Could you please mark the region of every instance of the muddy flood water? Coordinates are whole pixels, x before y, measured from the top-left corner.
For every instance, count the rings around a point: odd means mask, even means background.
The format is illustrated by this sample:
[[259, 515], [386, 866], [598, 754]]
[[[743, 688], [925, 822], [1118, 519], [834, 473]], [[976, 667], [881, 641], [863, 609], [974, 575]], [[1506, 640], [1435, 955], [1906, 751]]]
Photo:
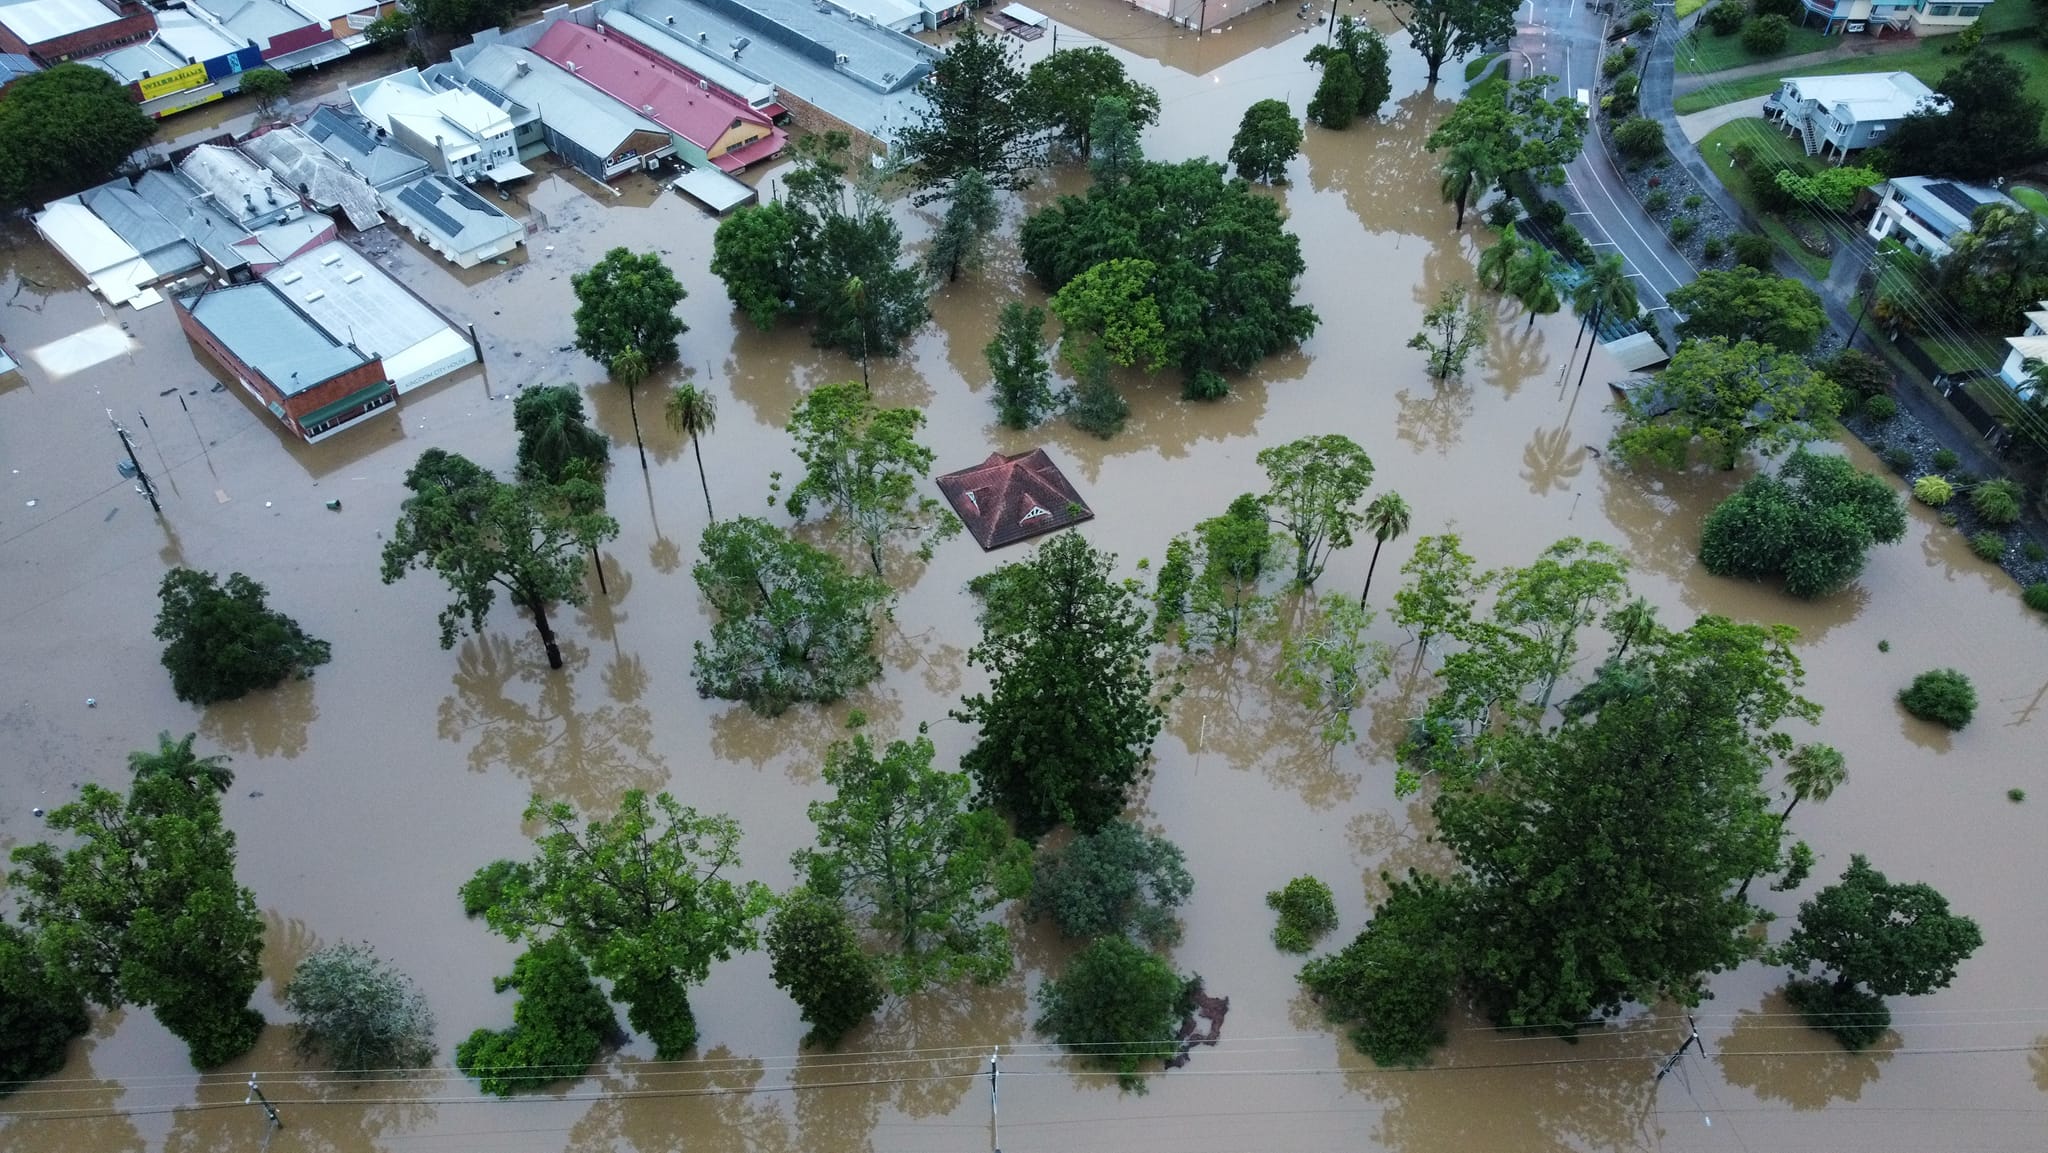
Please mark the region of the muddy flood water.
[[[1105, 443], [1058, 423], [1024, 434], [995, 425], [982, 353], [1002, 301], [1040, 295], [1019, 269], [1012, 239], [932, 301], [934, 318], [899, 360], [875, 363], [877, 400], [924, 408], [942, 471], [1044, 443], [1098, 513], [1082, 530], [1129, 571], [1238, 493], [1262, 487], [1255, 451], [1312, 432], [1353, 436], [1416, 510], [1413, 531], [1387, 547], [1373, 599], [1384, 605], [1416, 535], [1455, 529], [1484, 565], [1519, 564], [1567, 534], [1614, 543], [1667, 623], [1709, 612], [1796, 625], [1824, 739], [1847, 753], [1849, 783], [1796, 815], [1824, 883], [1861, 851], [1895, 878], [1930, 881], [1982, 924], [1988, 942], [1941, 995], [1894, 1001], [1895, 1035], [1854, 1057], [1789, 1014], [1779, 970], [1755, 964], [1721, 976], [1698, 1016], [1706, 1051], [1657, 1084], [1656, 1064], [1685, 1037], [1678, 1009], [1654, 1006], [1574, 1044], [1496, 1032], [1468, 1018], [1428, 1069], [1376, 1070], [1298, 994], [1295, 960], [1273, 950], [1263, 893], [1304, 872], [1333, 882], [1349, 939], [1386, 869], [1441, 865], [1423, 806], [1393, 799], [1391, 748], [1429, 683], [1397, 677], [1369, 699], [1357, 745], [1323, 753], [1299, 709], [1274, 695], [1270, 646], [1202, 663], [1173, 707], [1138, 818], [1183, 846], [1197, 885], [1173, 961], [1232, 1002], [1223, 1041], [1136, 1097], [1073, 1065], [1031, 1030], [1033, 990], [1066, 953], [1046, 928], [1013, 922], [1020, 966], [1006, 985], [931, 993], [889, 1007], [833, 1054], [799, 1054], [803, 1026], [758, 952], [718, 966], [694, 1000], [705, 1040], [691, 1060], [656, 1064], [642, 1042], [547, 1094], [499, 1102], [450, 1069], [355, 1083], [299, 1068], [278, 1025], [247, 1058], [203, 1078], [144, 1009], [102, 1016], [59, 1074], [0, 1103], [0, 1149], [27, 1151], [788, 1150], [955, 1153], [989, 1146], [988, 1053], [1002, 1047], [1001, 1147], [1009, 1152], [1387, 1149], [1411, 1153], [1535, 1153], [1552, 1150], [2040, 1150], [2048, 1147], [2048, 836], [2048, 621], [1920, 507], [1902, 544], [1877, 550], [1856, 587], [1816, 605], [1705, 575], [1694, 559], [1699, 520], [1741, 475], [1635, 476], [1602, 461], [1615, 365], [1599, 357], [1583, 392], [1561, 384], [1576, 320], [1501, 307], [1484, 360], [1462, 383], [1432, 385], [1406, 341], [1440, 286], [1469, 279], [1485, 227], [1454, 231], [1423, 141], [1463, 81], [1424, 88], [1417, 56], [1397, 42], [1394, 101], [1379, 123], [1309, 136], [1277, 197], [1305, 244], [1303, 296], [1324, 318], [1313, 340], [1266, 363], [1219, 404], [1183, 403], [1174, 378], [1129, 379], [1130, 428]], [[487, 365], [405, 396], [398, 413], [311, 448], [290, 440], [181, 335], [169, 306], [107, 313], [32, 232], [8, 231], [0, 248], [0, 333], [17, 355], [109, 321], [133, 337], [124, 354], [73, 375], [0, 379], [0, 748], [0, 848], [42, 837], [31, 808], [62, 805], [85, 780], [122, 787], [125, 755], [169, 729], [234, 758], [226, 815], [269, 928], [258, 1006], [276, 1018], [278, 982], [321, 944], [362, 939], [417, 979], [438, 1014], [442, 1065], [473, 1028], [508, 1024], [512, 998], [491, 992], [516, 950], [462, 916], [454, 890], [481, 863], [529, 850], [519, 813], [534, 792], [603, 813], [626, 788], [661, 789], [742, 822], [747, 874], [785, 887], [825, 750], [855, 708], [885, 737], [929, 721], [944, 761], [972, 737], [945, 713], [981, 676], [964, 662], [976, 631], [965, 583], [1020, 552], [985, 554], [963, 537], [890, 574], [901, 594], [878, 682], [839, 706], [766, 719], [695, 694], [689, 648], [708, 626], [689, 572], [706, 516], [695, 467], [657, 415], [662, 378], [641, 393], [650, 470], [639, 469], [624, 394], [571, 348], [571, 276], [615, 244], [662, 251], [689, 291], [681, 371], [719, 395], [720, 422], [703, 447], [718, 512], [768, 514], [770, 471], [798, 469], [782, 424], [806, 389], [859, 373], [795, 329], [740, 328], [707, 264], [714, 221], [636, 177], [614, 194], [554, 171], [529, 182], [516, 207], [545, 226], [510, 264], [463, 272], [405, 242], [385, 261], [424, 297], [482, 334]], [[416, 454], [440, 445], [507, 472], [514, 461], [509, 394], [540, 381], [580, 384], [615, 447], [608, 495], [624, 531], [605, 553], [611, 593], [558, 616], [568, 667], [550, 674], [531, 626], [501, 602], [486, 633], [443, 652], [433, 622], [445, 589], [427, 575], [381, 585], [377, 558]], [[1274, 5], [1204, 42], [1106, 0], [1052, 6], [1062, 48], [1103, 38], [1164, 98], [1164, 122], [1144, 140], [1152, 157], [1221, 156], [1245, 106], [1271, 96], [1302, 109], [1315, 84], [1293, 8]], [[161, 572], [178, 564], [251, 574], [335, 654], [314, 679], [202, 711], [175, 701], [150, 634]], [[1953, 737], [1904, 716], [1892, 696], [1914, 673], [1943, 664], [1967, 670], [1984, 698], [1977, 722]], [[116, 474], [112, 409], [165, 493], [161, 522]], [[1031, 206], [1086, 179], [1068, 166], [1008, 206], [1006, 237]], [[1337, 554], [1324, 585], [1356, 589], [1370, 549]], [[243, 1085], [256, 1070], [287, 1124], [272, 1136]], [[919, 240], [933, 219], [904, 204], [906, 234]], [[1811, 889], [1764, 900], [1788, 915]]]

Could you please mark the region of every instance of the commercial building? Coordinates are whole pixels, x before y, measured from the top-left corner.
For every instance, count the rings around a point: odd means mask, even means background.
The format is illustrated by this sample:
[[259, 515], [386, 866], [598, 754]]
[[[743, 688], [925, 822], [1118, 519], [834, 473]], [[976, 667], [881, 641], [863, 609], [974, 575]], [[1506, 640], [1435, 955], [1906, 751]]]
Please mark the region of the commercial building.
[[0, 51], [26, 56], [44, 68], [76, 58], [99, 54], [148, 39], [157, 25], [149, 7], [131, 0], [0, 0]]
[[349, 88], [351, 101], [362, 116], [410, 152], [428, 162], [435, 172], [467, 181], [481, 177], [509, 179], [530, 174], [519, 164], [514, 122], [506, 110], [467, 88], [438, 86], [427, 81], [417, 69], [410, 69]]
[[14, 82], [41, 69], [33, 60], [22, 54], [0, 52], [0, 94], [4, 92]]
[[322, 105], [315, 108], [300, 127], [330, 156], [346, 169], [359, 175], [375, 190], [384, 191], [413, 181], [431, 171], [427, 162], [394, 143], [386, 131], [372, 124], [358, 114], [335, 105]]
[[1975, 211], [1988, 204], [2004, 204], [2024, 214], [2025, 210], [2003, 192], [1981, 185], [1921, 176], [1895, 177], [1879, 187], [1882, 197], [1866, 230], [1872, 239], [1894, 239], [1925, 256], [1939, 258], [1950, 254], [1954, 237], [1970, 231]]
[[300, 214], [284, 223], [252, 231], [240, 223], [238, 214], [227, 211], [214, 196], [177, 169], [151, 169], [136, 179], [135, 194], [185, 235], [215, 277], [232, 282], [254, 277], [313, 247], [333, 239], [336, 225], [325, 216]]
[[184, 0], [194, 13], [213, 22], [236, 40], [258, 47], [267, 66], [284, 71], [296, 71], [346, 56], [350, 47], [333, 39], [328, 27], [275, 0]]
[[693, 167], [711, 165], [730, 174], [779, 154], [788, 137], [763, 114], [712, 94], [707, 84], [691, 83], [679, 70], [593, 28], [564, 20], [554, 22], [532, 49], [537, 55], [563, 68], [588, 85], [641, 113], [669, 131], [676, 154]]
[[713, 94], [768, 117], [773, 123], [781, 124], [789, 114], [778, 101], [778, 91], [772, 82], [763, 81], [730, 67], [698, 41], [681, 35], [672, 24], [651, 23], [620, 7], [597, 12], [597, 25], [642, 53], [670, 64], [688, 81], [700, 85]]
[[844, 130], [891, 150], [903, 129], [917, 122], [928, 102], [919, 89], [939, 51], [913, 38], [827, 4], [803, 0], [597, 0], [597, 19], [601, 22], [622, 12], [638, 19], [644, 28], [660, 28], [659, 37], [688, 40], [730, 69], [776, 89], [779, 99], [799, 124], [812, 131]]
[[675, 150], [668, 131], [641, 113], [597, 91], [530, 50], [500, 43], [487, 31], [474, 43], [455, 49], [452, 62], [430, 69], [430, 78], [451, 85], [458, 84], [490, 99], [511, 116], [522, 158], [547, 151], [594, 179], [605, 182], [636, 169], [654, 169]]
[[428, 305], [350, 246], [336, 240], [299, 256], [270, 271], [261, 278], [335, 343], [355, 349], [382, 364], [384, 374], [400, 395], [477, 361], [476, 348]]
[[396, 0], [284, 0], [292, 9], [326, 27], [332, 39], [352, 49], [368, 43], [367, 30], [376, 20], [393, 14], [399, 9]]
[[111, 305], [135, 302], [139, 308], [155, 302], [155, 298], [142, 295], [155, 278], [141, 254], [88, 209], [74, 200], [51, 203], [33, 219], [37, 230], [66, 261], [86, 279], [89, 287]]
[[250, 231], [295, 220], [305, 215], [305, 209], [293, 190], [283, 185], [262, 166], [235, 149], [203, 143], [195, 147], [178, 166], [181, 173], [195, 185], [240, 228]]
[[204, 264], [197, 249], [176, 226], [136, 193], [126, 179], [118, 179], [71, 197], [83, 204], [126, 243], [135, 249], [152, 274], [152, 282], [158, 282], [199, 269]]
[[467, 188], [441, 175], [428, 175], [383, 195], [384, 210], [419, 242], [465, 269], [508, 253], [525, 241], [525, 226]]
[[167, 9], [158, 14], [158, 32], [150, 40], [81, 61], [107, 72], [129, 86], [146, 115], [159, 118], [216, 100], [239, 87], [241, 73], [263, 65], [260, 49], [232, 38], [218, 26], [183, 9]]
[[173, 298], [179, 322], [189, 337], [209, 353], [245, 391], [294, 434], [314, 444], [392, 409], [397, 393], [380, 360], [332, 336], [282, 292], [266, 281], [212, 288]]
[[329, 155], [311, 136], [295, 125], [270, 126], [241, 144], [241, 150], [267, 168], [276, 178], [319, 213], [338, 213], [357, 231], [373, 228], [382, 223], [381, 202], [377, 192], [357, 174]]

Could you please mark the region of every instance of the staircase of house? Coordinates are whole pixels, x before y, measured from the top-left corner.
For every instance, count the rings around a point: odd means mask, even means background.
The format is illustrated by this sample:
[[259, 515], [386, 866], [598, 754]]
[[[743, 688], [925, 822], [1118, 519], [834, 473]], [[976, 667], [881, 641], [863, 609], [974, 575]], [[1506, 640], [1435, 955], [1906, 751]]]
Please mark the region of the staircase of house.
[[1819, 147], [1811, 115], [1803, 115], [1798, 118], [1797, 122], [1805, 152], [1810, 156], [1814, 155], [1819, 151]]

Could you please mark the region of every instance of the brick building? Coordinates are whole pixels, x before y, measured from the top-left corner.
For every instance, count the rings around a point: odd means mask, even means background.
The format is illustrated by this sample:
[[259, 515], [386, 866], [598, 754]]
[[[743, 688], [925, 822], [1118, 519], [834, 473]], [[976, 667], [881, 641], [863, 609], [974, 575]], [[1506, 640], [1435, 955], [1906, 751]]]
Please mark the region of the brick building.
[[91, 56], [147, 40], [157, 30], [154, 15], [146, 5], [130, 0], [0, 0], [0, 52], [21, 54], [46, 67], [78, 57]]
[[279, 289], [266, 281], [215, 288], [174, 298], [177, 319], [189, 337], [217, 360], [243, 389], [294, 434], [313, 444], [395, 407], [396, 391], [381, 360], [331, 336]]

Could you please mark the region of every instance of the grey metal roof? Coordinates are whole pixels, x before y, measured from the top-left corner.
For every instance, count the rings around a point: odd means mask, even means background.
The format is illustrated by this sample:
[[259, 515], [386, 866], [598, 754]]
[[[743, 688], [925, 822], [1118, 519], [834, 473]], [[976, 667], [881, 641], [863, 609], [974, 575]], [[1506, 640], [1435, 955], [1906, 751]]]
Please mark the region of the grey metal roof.
[[466, 252], [524, 231], [523, 225], [460, 184], [439, 175], [431, 175], [401, 188], [394, 198], [394, 215], [402, 214], [422, 226], [422, 230], [436, 233], [442, 242], [457, 252]]
[[293, 190], [280, 184], [265, 168], [234, 149], [208, 144], [195, 146], [179, 166], [182, 173], [216, 200], [218, 205], [244, 223], [272, 216], [281, 209], [296, 202]]
[[266, 281], [215, 289], [181, 299], [181, 303], [227, 350], [269, 379], [286, 396], [294, 395], [367, 362], [369, 357], [336, 341]]
[[81, 193], [78, 199], [124, 241], [136, 250], [159, 276], [174, 275], [197, 267], [200, 262], [199, 254], [179, 230], [153, 206], [135, 193], [126, 180], [117, 180]]
[[684, 35], [676, 27], [661, 23], [651, 23], [622, 8], [604, 13], [601, 19], [604, 27], [691, 71], [703, 79], [749, 102], [772, 101], [775, 95], [774, 85], [735, 69], [692, 38]]
[[124, 83], [134, 83], [146, 77], [173, 71], [184, 67], [187, 62], [183, 56], [156, 38], [141, 43], [129, 45], [90, 59], [79, 61], [101, 69]]
[[[746, 8], [731, 0], [625, 0], [616, 6], [650, 24], [675, 30], [719, 55], [725, 65], [771, 85], [879, 139], [893, 140], [901, 129], [915, 122], [928, 102], [916, 84], [928, 74], [937, 52], [909, 37], [831, 12], [821, 13], [807, 3], [778, 0], [747, 0], [756, 7]], [[742, 37], [749, 41], [734, 59], [731, 45]], [[846, 54], [847, 64], [836, 63], [836, 54]]]
[[243, 142], [242, 149], [265, 165], [291, 189], [305, 189], [305, 195], [317, 206], [338, 206], [353, 227], [362, 231], [382, 223], [380, 204], [374, 189], [356, 174], [344, 168], [330, 156], [307, 134], [295, 126], [285, 125]]
[[417, 178], [429, 171], [428, 163], [384, 138], [380, 139], [369, 122], [353, 112], [334, 105], [320, 105], [301, 127], [325, 151], [338, 162], [343, 161], [375, 189], [387, 189]]
[[667, 130], [631, 108], [603, 94], [529, 50], [499, 44], [471, 45], [456, 50], [455, 59], [467, 79], [482, 82], [515, 102], [535, 108], [548, 129], [576, 143], [598, 157], [611, 157], [634, 132], [645, 132], [668, 138]]
[[25, 55], [6, 53], [0, 53], [0, 85], [41, 70], [39, 65]]
[[219, 24], [235, 35], [255, 42], [259, 47], [268, 48], [271, 37], [312, 25], [313, 21], [274, 0], [188, 0], [189, 4], [211, 14]]
[[239, 269], [248, 264], [247, 256], [235, 246], [252, 235], [232, 217], [219, 211], [204, 190], [176, 170], [151, 169], [142, 174], [135, 186], [136, 193], [186, 236], [214, 266], [224, 271]]

